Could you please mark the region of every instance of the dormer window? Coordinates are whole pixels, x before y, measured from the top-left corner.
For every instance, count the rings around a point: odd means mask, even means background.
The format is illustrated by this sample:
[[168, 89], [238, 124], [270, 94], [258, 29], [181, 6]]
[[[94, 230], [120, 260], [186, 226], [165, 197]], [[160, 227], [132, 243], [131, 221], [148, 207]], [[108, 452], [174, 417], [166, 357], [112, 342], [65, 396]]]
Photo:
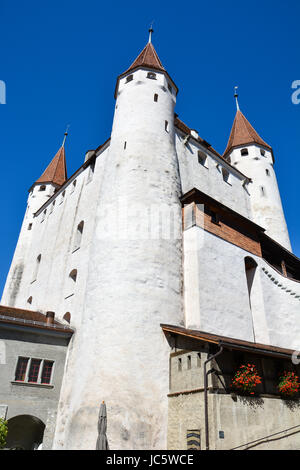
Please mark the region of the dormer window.
[[131, 74], [132, 75], [128, 75], [126, 78], [126, 83], [127, 83], [133, 80], [133, 75]]
[[243, 148], [245, 149], [241, 149], [241, 156], [247, 156], [249, 153], [247, 148]]
[[152, 72], [148, 72], [147, 74], [147, 78], [151, 79], [156, 80], [156, 73]]
[[229, 182], [229, 178], [230, 174], [225, 168], [222, 168], [222, 176], [224, 181], [228, 183]]
[[207, 166], [205, 165], [207, 158], [207, 157], [205, 153], [201, 151], [198, 151], [198, 162], [203, 166]]

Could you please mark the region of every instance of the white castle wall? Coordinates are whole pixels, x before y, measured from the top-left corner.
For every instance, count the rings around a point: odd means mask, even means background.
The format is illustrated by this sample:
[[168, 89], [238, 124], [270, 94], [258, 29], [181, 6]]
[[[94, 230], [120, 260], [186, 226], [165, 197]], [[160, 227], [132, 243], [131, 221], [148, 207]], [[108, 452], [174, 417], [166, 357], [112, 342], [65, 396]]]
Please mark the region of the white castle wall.
[[[300, 283], [287, 278], [280, 274], [263, 259], [250, 253], [211, 234], [198, 227], [194, 226], [184, 231], [184, 291], [186, 327], [240, 339], [292, 349], [300, 349], [300, 327], [299, 323], [300, 301]], [[249, 298], [245, 268], [245, 257], [251, 257], [257, 264], [255, 281], [252, 287], [251, 309], [250, 310]]]
[[[147, 78], [147, 71], [141, 69], [135, 72], [131, 82], [126, 83], [126, 78], [121, 79], [117, 101], [109, 152], [95, 214], [96, 228], [90, 251], [84, 310], [84, 322], [78, 330], [69, 356], [58, 415], [55, 449], [83, 448], [94, 449], [97, 436], [97, 422], [100, 403], [105, 399], [108, 415], [108, 441], [111, 449], [166, 449], [167, 427], [168, 362], [169, 348], [160, 327], [160, 322], [183, 324], [182, 299], [182, 258], [180, 184], [177, 158], [174, 143], [174, 114], [175, 94], [170, 92], [164, 74], [158, 73], [155, 81]], [[166, 212], [161, 214], [163, 208], [174, 212], [175, 235], [163, 237], [159, 234], [153, 238], [146, 229], [145, 238], [136, 232], [139, 224], [148, 223], [149, 210], [163, 218], [150, 222], [150, 227], [159, 228], [166, 217]], [[125, 232], [126, 226], [133, 231], [131, 235]], [[158, 101], [154, 101], [154, 94], [158, 94]], [[130, 212], [125, 213], [125, 202]], [[165, 121], [169, 124], [166, 130]]]
[[[32, 213], [37, 210], [39, 204], [34, 196], [46, 195], [52, 189], [47, 185], [46, 192], [38, 192], [39, 186], [34, 187], [33, 192], [28, 198], [29, 206], [25, 216], [20, 235], [20, 240], [11, 267], [3, 294], [1, 304], [6, 305], [37, 310], [44, 312], [50, 310], [55, 312], [58, 319], [62, 319], [66, 312], [70, 312], [72, 325], [77, 328], [81, 323], [82, 305], [84, 300], [85, 286], [88, 266], [89, 250], [94, 229], [97, 195], [100, 189], [104, 162], [106, 153], [104, 151], [96, 160], [93, 178], [90, 180], [90, 167], [83, 168], [58, 191], [55, 196], [35, 218]], [[85, 221], [80, 248], [74, 251], [75, 237], [77, 226], [81, 221]], [[14, 275], [15, 270], [18, 263], [24, 266], [20, 277], [17, 294], [12, 297], [11, 292], [16, 290]], [[70, 280], [69, 274], [73, 269], [77, 269], [77, 278], [76, 283]], [[41, 259], [37, 275], [35, 277], [36, 259], [41, 254]], [[26, 301], [32, 296], [32, 304]], [[30, 231], [28, 229], [29, 223], [33, 223]], [[41, 204], [46, 201], [40, 199]]]
[[[236, 171], [222, 159], [211, 152], [191, 138], [186, 146], [184, 143], [184, 137], [182, 133], [177, 130], [176, 137], [176, 149], [178, 156], [180, 167], [180, 173], [183, 195], [194, 187], [196, 188], [251, 220], [252, 218], [250, 200], [248, 190], [248, 185], [242, 186], [245, 178], [239, 171]], [[198, 152], [199, 150], [205, 154], [207, 157], [204, 167], [198, 160]], [[228, 182], [224, 181], [222, 174], [222, 167], [230, 173]]]
[[[231, 163], [235, 166], [242, 172], [252, 179], [252, 183], [248, 185], [252, 211], [252, 219], [259, 225], [265, 228], [268, 235], [290, 251], [291, 247], [287, 227], [283, 210], [275, 172], [274, 169], [272, 155], [270, 151], [264, 149], [265, 155], [261, 155], [261, 148], [256, 145], [250, 145], [233, 149], [230, 155]], [[242, 157], [241, 152], [242, 148], [248, 148], [248, 155]]]

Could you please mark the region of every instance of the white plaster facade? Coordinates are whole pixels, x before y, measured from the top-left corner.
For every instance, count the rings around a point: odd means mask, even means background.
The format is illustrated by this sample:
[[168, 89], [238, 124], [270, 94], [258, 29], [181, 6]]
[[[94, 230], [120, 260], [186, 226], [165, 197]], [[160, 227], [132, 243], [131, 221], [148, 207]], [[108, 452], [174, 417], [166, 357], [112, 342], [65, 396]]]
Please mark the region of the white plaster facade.
[[[97, 424], [99, 405], [105, 399], [108, 409], [108, 438], [111, 449], [166, 449], [167, 427], [167, 396], [169, 384], [169, 348], [160, 327], [160, 323], [179, 325], [237, 338], [285, 347], [297, 347], [300, 283], [281, 277], [261, 258], [251, 255], [258, 265], [254, 288], [257, 295], [250, 309], [244, 260], [249, 253], [197, 227], [186, 230], [182, 239], [180, 196], [195, 187], [243, 216], [266, 228], [273, 237], [289, 248], [287, 231], [274, 172], [269, 155], [265, 155], [264, 166], [251, 155], [241, 163], [234, 150], [231, 156], [232, 165], [199, 142], [194, 131], [186, 143], [184, 133], [174, 126], [174, 109], [176, 101], [176, 88], [166, 73], [155, 70], [156, 78], [147, 78], [148, 67], [140, 67], [119, 79], [111, 138], [97, 153], [94, 166], [89, 159], [54, 195], [54, 187], [50, 183], [43, 192], [36, 184], [28, 199], [28, 207], [2, 298], [2, 304], [43, 311], [53, 310], [60, 321], [68, 311], [75, 333], [69, 347], [60, 398], [54, 444], [54, 449], [94, 449], [97, 437]], [[159, 232], [170, 212], [173, 218], [171, 236], [164, 236]], [[256, 192], [262, 184], [272, 205], [266, 209]], [[199, 150], [208, 157], [203, 165], [198, 159]], [[262, 177], [265, 166], [270, 170], [270, 176]], [[141, 236], [141, 226], [146, 227], [146, 236]], [[251, 152], [260, 150], [254, 146], [249, 148]], [[80, 236], [77, 229], [83, 223]], [[222, 168], [228, 173], [225, 179]]]

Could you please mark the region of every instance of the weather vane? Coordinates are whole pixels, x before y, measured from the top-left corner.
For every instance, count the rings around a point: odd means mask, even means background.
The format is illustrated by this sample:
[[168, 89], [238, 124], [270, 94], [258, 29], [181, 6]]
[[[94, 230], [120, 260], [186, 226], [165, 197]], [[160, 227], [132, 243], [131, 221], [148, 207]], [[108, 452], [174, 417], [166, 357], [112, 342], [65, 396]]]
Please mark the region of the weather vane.
[[64, 134], [64, 138], [63, 141], [62, 146], [63, 148], [66, 140], [67, 135], [68, 137], [68, 130], [70, 126], [68, 123], [66, 130]]
[[154, 32], [153, 27], [154, 20], [153, 20], [150, 25], [149, 32], [149, 43], [151, 43], [152, 39], [152, 33]]
[[236, 104], [237, 110], [240, 110], [238, 100], [238, 94], [237, 92], [238, 86], [235, 86], [234, 89], [234, 97], [236, 101]]

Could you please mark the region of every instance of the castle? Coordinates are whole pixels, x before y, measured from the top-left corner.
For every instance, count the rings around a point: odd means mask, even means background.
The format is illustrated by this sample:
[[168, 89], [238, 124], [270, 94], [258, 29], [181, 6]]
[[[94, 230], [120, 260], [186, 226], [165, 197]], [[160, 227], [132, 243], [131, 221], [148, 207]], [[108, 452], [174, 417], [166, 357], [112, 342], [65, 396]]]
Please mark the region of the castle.
[[[1, 364], [0, 410], [9, 423], [9, 445], [30, 448], [69, 449], [95, 449], [99, 406], [103, 399], [107, 407], [109, 445], [111, 449], [229, 449], [257, 440], [259, 448], [266, 448], [265, 436], [285, 431], [275, 445], [285, 448], [299, 448], [296, 435], [289, 436], [285, 430], [298, 426], [297, 407], [289, 406], [277, 393], [275, 384], [278, 370], [299, 370], [291, 355], [299, 346], [300, 322], [300, 261], [292, 252], [275, 173], [275, 158], [271, 146], [262, 139], [240, 110], [238, 106], [226, 149], [222, 155], [174, 113], [178, 87], [162, 64], [154, 48], [150, 31], [149, 41], [129, 68], [118, 77], [115, 90], [116, 105], [110, 138], [96, 149], [87, 152], [84, 163], [71, 177], [67, 177], [64, 142], [44, 172], [30, 187], [26, 212], [2, 297], [0, 311], [0, 332], [7, 349], [5, 364]], [[228, 385], [237, 367], [245, 361], [256, 364], [262, 378], [258, 397], [233, 397]]]

